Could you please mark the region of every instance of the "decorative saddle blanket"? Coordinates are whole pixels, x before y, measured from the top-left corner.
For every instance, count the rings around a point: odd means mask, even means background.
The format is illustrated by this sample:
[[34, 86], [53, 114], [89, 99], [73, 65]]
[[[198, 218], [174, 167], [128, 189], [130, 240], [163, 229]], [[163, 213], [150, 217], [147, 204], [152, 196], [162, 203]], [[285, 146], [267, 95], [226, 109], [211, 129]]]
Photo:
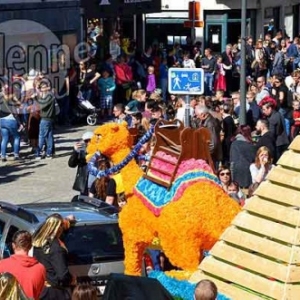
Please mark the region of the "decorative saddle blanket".
[[[185, 189], [195, 183], [195, 182], [204, 181], [212, 182], [222, 188], [218, 177], [214, 175], [209, 165], [203, 160], [188, 159], [190, 160], [182, 161], [178, 169], [174, 180], [170, 189], [168, 191], [165, 187], [155, 183], [145, 178], [141, 178], [136, 185], [134, 189], [134, 194], [139, 197], [146, 207], [152, 211], [154, 215], [159, 216], [163, 207], [173, 201], [180, 199]], [[153, 159], [152, 164], [157, 169], [168, 171], [175, 165], [166, 163], [162, 163], [162, 161]], [[163, 180], [167, 180], [166, 176], [152, 170], [151, 175]], [[159, 154], [164, 156], [165, 159], [169, 159], [170, 162], [174, 157], [157, 152], [156, 156]]]

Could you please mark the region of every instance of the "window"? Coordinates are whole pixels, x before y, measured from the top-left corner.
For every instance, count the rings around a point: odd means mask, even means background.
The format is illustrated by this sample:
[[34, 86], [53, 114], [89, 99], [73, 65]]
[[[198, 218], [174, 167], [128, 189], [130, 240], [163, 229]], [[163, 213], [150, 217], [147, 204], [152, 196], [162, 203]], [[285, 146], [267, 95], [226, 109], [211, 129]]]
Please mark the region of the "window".
[[5, 222], [0, 220], [0, 240], [1, 242], [3, 231], [4, 231], [5, 223]]
[[80, 265], [104, 262], [114, 260], [124, 260], [124, 251], [122, 238], [122, 234], [117, 224], [100, 224], [98, 225], [90, 225], [71, 227], [66, 234], [64, 238], [64, 241], [68, 250], [69, 256], [69, 265]]
[[3, 258], [6, 258], [9, 257], [12, 253], [13, 255], [12, 242], [13, 235], [20, 229], [14, 226], [10, 226], [5, 242], [4, 250], [3, 254]]

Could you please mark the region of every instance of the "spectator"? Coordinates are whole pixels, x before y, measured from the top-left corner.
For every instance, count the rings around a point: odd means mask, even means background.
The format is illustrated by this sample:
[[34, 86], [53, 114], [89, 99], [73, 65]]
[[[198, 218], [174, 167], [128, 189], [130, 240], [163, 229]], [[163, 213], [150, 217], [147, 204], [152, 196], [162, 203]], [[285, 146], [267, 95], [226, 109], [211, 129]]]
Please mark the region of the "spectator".
[[[104, 176], [99, 178], [98, 178], [94, 181], [92, 185], [89, 193], [89, 197], [93, 197], [101, 200], [111, 205], [117, 206], [116, 183], [114, 179], [109, 176]], [[105, 156], [101, 155], [97, 160], [98, 167], [98, 171], [104, 171], [110, 168], [111, 166], [109, 160]]]
[[79, 73], [80, 89], [83, 95], [84, 99], [89, 101], [92, 99], [93, 85], [97, 81], [100, 76], [100, 75], [96, 70], [96, 65], [92, 62], [89, 67], [88, 67], [86, 62], [81, 61], [79, 64]]
[[101, 76], [98, 81], [98, 85], [100, 92], [100, 103], [101, 115], [102, 119], [105, 115], [109, 118], [113, 117], [112, 116], [113, 100], [113, 93], [116, 87], [114, 79], [110, 70], [108, 69], [103, 69], [101, 73]]
[[215, 78], [214, 87], [214, 91], [222, 90], [225, 91], [227, 90], [226, 77], [226, 70], [232, 68], [232, 66], [227, 66], [223, 63], [222, 56], [218, 56], [217, 59], [216, 63]]
[[249, 91], [248, 90], [246, 97], [247, 102], [249, 106], [249, 110], [247, 112], [247, 123], [253, 130], [255, 127], [256, 123], [260, 117], [261, 115], [261, 110], [255, 100], [255, 95], [253, 92]]
[[131, 92], [133, 77], [132, 69], [127, 63], [127, 56], [125, 55], [121, 55], [117, 57], [117, 62], [114, 66], [115, 75], [116, 83], [116, 99], [117, 103], [122, 103], [126, 100], [130, 100], [129, 99]]
[[247, 188], [252, 184], [251, 175], [249, 169], [251, 163], [254, 161], [256, 150], [255, 146], [253, 144], [251, 134], [251, 128], [247, 125], [240, 125], [237, 130], [232, 142], [230, 149], [230, 158], [232, 174], [232, 179], [238, 183], [241, 188]]
[[222, 54], [222, 62], [225, 67], [224, 66], [225, 73], [226, 91], [226, 96], [229, 96], [232, 90], [233, 86], [232, 87], [233, 81], [233, 77], [232, 79], [233, 73], [234, 59], [233, 55], [232, 46], [233, 45], [230, 44], [226, 45], [226, 49]]
[[266, 98], [263, 100], [262, 107], [262, 111], [263, 113], [267, 118], [269, 122], [269, 127], [270, 133], [274, 136], [276, 144], [276, 155], [274, 159], [275, 163], [277, 161], [286, 149], [289, 144], [289, 141], [286, 133], [285, 128], [284, 120], [280, 113], [276, 111], [275, 106], [275, 104], [272, 98]]
[[291, 139], [293, 139], [299, 134], [300, 130], [300, 102], [298, 100], [294, 100], [293, 103], [293, 124], [291, 128]]
[[226, 103], [220, 106], [220, 110], [222, 115], [222, 130], [223, 136], [222, 143], [223, 163], [225, 166], [228, 162], [229, 164], [229, 158], [230, 150], [231, 140], [236, 130], [236, 126], [233, 119], [231, 114], [232, 110], [232, 108], [230, 104]]
[[252, 183], [249, 188], [248, 191], [248, 197], [252, 197], [256, 189], [257, 189], [261, 182], [265, 180], [267, 176], [274, 166], [272, 163], [273, 159], [269, 150], [267, 147], [264, 146], [259, 148], [256, 154], [255, 161], [250, 166], [250, 170], [252, 179]]
[[[12, 246], [14, 253], [13, 255], [6, 259], [0, 260], [0, 273], [4, 272], [8, 272], [12, 274], [18, 281], [27, 297], [32, 298], [38, 300], [41, 293], [44, 287], [44, 283], [46, 279], [46, 272], [45, 267], [34, 258], [27, 255], [32, 246], [32, 238], [30, 233], [22, 230], [15, 233], [12, 238]], [[7, 298], [0, 298], [1, 299], [9, 299]]]
[[33, 256], [37, 258], [37, 260], [45, 266], [46, 270], [46, 279], [44, 288], [40, 297], [41, 300], [53, 299], [62, 300], [70, 300], [71, 296], [68, 290], [71, 286], [76, 284], [76, 278], [71, 275], [68, 268], [67, 251], [66, 247], [60, 238], [64, 230], [67, 230], [70, 226], [70, 220], [74, 221], [74, 217], [69, 215], [68, 219], [63, 219], [62, 216], [56, 213], [49, 216], [34, 234], [33, 237]]
[[208, 108], [204, 106], [196, 106], [195, 113], [196, 117], [200, 120], [200, 127], [203, 127], [208, 128], [211, 134], [211, 139], [209, 145], [210, 150], [212, 157], [213, 161], [217, 166], [218, 162], [222, 161], [222, 147], [220, 137], [221, 127], [217, 120], [210, 114]]
[[211, 49], [207, 48], [206, 50], [205, 48], [205, 56], [202, 60], [202, 67], [204, 70], [205, 90], [205, 94], [211, 97], [213, 89], [214, 73], [216, 68], [216, 63], [215, 59], [212, 55], [212, 53]]
[[80, 283], [82, 284], [78, 284], [73, 291], [72, 296], [72, 300], [97, 300], [97, 291], [96, 287], [94, 287], [87, 283]]
[[142, 112], [144, 108], [143, 106], [144, 106], [146, 99], [146, 95], [147, 95], [145, 90], [140, 89], [133, 92], [132, 95], [133, 100], [128, 103], [125, 108], [125, 113], [127, 114], [131, 114], [139, 112]]
[[255, 144], [257, 151], [260, 147], [264, 146], [268, 148], [270, 152], [272, 157], [275, 157], [276, 153], [276, 144], [275, 139], [273, 135], [269, 130], [269, 121], [266, 119], [260, 119], [257, 121], [256, 128], [256, 133], [259, 137], [257, 142], [256, 145]]
[[77, 167], [77, 171], [74, 184], [73, 185], [73, 189], [80, 192], [82, 196], [83, 195], [88, 195], [88, 191], [92, 183], [95, 179], [94, 175], [89, 174], [87, 167], [86, 154], [86, 149], [90, 141], [93, 136], [93, 132], [85, 132], [82, 137], [81, 141], [74, 143], [74, 149], [69, 159], [68, 163], [69, 167], [73, 168]]
[[155, 70], [153, 66], [149, 66], [147, 70], [148, 71], [147, 80], [147, 84], [146, 91], [149, 93], [151, 93], [155, 91], [156, 87], [156, 82], [154, 70], [155, 72]]
[[252, 179], [252, 183], [257, 183], [259, 184], [266, 179], [266, 177], [271, 170], [274, 166], [272, 163], [273, 159], [271, 155], [270, 151], [267, 147], [263, 146], [258, 149], [255, 157], [255, 161], [250, 166], [250, 170]]
[[160, 87], [162, 90], [162, 98], [165, 103], [167, 102], [168, 83], [168, 71], [167, 60], [168, 59], [164, 58], [161, 63], [159, 69]]
[[0, 273], [0, 299], [11, 300], [32, 300], [26, 296], [22, 288], [15, 277], [11, 274], [8, 272], [4, 272], [6, 273]]
[[8, 143], [11, 137], [13, 139], [13, 143], [14, 159], [17, 160], [19, 159], [20, 143], [20, 134], [19, 132], [20, 126], [17, 120], [15, 112], [15, 104], [12, 100], [12, 95], [8, 95], [3, 89], [0, 96], [0, 126], [2, 139], [1, 144], [1, 156], [2, 162], [7, 162], [7, 157], [6, 152]]
[[182, 65], [183, 68], [195, 68], [195, 66], [196, 68], [195, 63], [193, 59], [190, 59], [190, 55], [189, 52], [185, 52], [183, 56], [183, 60]]
[[227, 188], [227, 192], [230, 197], [236, 201], [239, 205], [243, 206], [245, 202], [245, 197], [243, 193], [241, 191], [237, 182], [232, 181], [228, 186]]
[[268, 88], [266, 86], [266, 82], [265, 77], [261, 76], [259, 76], [256, 81], [257, 85], [258, 92], [256, 94], [255, 99], [258, 105], [259, 105], [262, 99], [270, 95], [269, 92]]
[[197, 283], [195, 288], [194, 299], [197, 300], [216, 300], [218, 292], [217, 287], [214, 282], [213, 282], [209, 280], [201, 280], [201, 281]]
[[115, 117], [114, 122], [118, 123], [119, 124], [123, 122], [123, 121], [127, 122], [129, 128], [131, 125], [131, 116], [126, 114], [125, 112], [125, 108], [123, 104], [119, 103], [115, 105], [113, 109], [113, 113]]
[[38, 149], [36, 153], [36, 159], [41, 159], [42, 155], [43, 147], [46, 146], [46, 158], [51, 160], [54, 148], [54, 144], [53, 131], [56, 114], [55, 110], [56, 100], [53, 93], [51, 91], [50, 82], [47, 80], [45, 80], [40, 83], [39, 87], [40, 91], [37, 96], [37, 100], [40, 107], [40, 117], [41, 117], [39, 129], [39, 136]]

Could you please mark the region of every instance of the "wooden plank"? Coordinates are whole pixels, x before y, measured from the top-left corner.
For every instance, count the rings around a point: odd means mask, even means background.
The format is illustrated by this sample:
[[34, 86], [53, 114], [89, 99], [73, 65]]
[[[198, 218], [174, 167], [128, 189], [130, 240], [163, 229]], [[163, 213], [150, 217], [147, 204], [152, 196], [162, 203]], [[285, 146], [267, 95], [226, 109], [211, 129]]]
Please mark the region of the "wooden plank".
[[[241, 230], [234, 226], [230, 226], [232, 227], [227, 228], [220, 238], [220, 239], [232, 244], [242, 247], [251, 251], [259, 253], [263, 255], [277, 259], [287, 263], [296, 264], [300, 264], [300, 247], [294, 246], [290, 247], [262, 237]], [[293, 255], [291, 255], [291, 251], [293, 251]]]
[[200, 269], [205, 272], [209, 274], [214, 275], [220, 278], [224, 278], [225, 280], [242, 286], [249, 289], [270, 297], [277, 299], [284, 299], [280, 297], [282, 297], [284, 290], [284, 284], [274, 281], [270, 280], [237, 267], [233, 266], [209, 256], [210, 257], [205, 258], [200, 265]]
[[300, 152], [300, 136], [297, 136], [292, 142], [289, 147], [289, 149], [299, 152]]
[[282, 221], [295, 227], [300, 225], [300, 211], [290, 206], [284, 206], [267, 201], [266, 201], [258, 196], [255, 196], [249, 199], [243, 209], [247, 211], [253, 212], [258, 214], [275, 220]]
[[295, 169], [299, 172], [300, 168], [300, 154], [296, 152], [292, 151], [287, 151], [282, 155], [277, 163], [277, 165], [279, 165]]
[[295, 171], [287, 169], [284, 168], [280, 166], [276, 166], [276, 167], [272, 169], [270, 173], [267, 175], [267, 179], [273, 182], [286, 185], [292, 189], [295, 189], [295, 187], [300, 187], [300, 172]]
[[250, 214], [245, 211], [243, 211], [236, 216], [232, 223], [237, 226], [250, 231], [255, 232], [261, 235], [269, 237], [286, 243], [296, 245], [300, 245], [299, 229], [290, 227], [283, 224], [280, 224], [272, 221], [266, 220], [256, 216]]
[[297, 207], [300, 207], [300, 191], [292, 190], [286, 187], [279, 186], [275, 184], [268, 181], [264, 181], [266, 182], [261, 183], [257, 190], [255, 191], [255, 195], [257, 195], [263, 198], [270, 199], [276, 201], [276, 202]]
[[236, 248], [221, 241], [216, 244], [210, 251], [211, 255], [218, 258], [228, 262], [255, 272], [267, 277], [273, 278], [280, 281], [288, 283], [296, 283], [300, 282], [300, 266], [283, 264], [267, 258], [259, 256], [255, 254], [245, 251]]
[[213, 277], [206, 274], [200, 270], [198, 270], [190, 277], [189, 282], [193, 283], [197, 283], [202, 280], [207, 279], [212, 281], [217, 285], [218, 291], [228, 297], [232, 300], [252, 300], [261, 299], [260, 297], [252, 294], [244, 290], [243, 290], [236, 286], [217, 279]]

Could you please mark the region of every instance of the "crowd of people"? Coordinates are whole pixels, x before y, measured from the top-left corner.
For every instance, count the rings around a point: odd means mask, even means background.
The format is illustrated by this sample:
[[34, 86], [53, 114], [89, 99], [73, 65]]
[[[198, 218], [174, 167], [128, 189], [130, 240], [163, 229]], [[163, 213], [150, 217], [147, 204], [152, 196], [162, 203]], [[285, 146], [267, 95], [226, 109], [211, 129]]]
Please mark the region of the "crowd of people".
[[[32, 69], [28, 74], [8, 78], [7, 74], [1, 80], [0, 106], [1, 160], [6, 163], [8, 143], [12, 144], [13, 160], [20, 160], [20, 148], [21, 140], [32, 147], [32, 153], [36, 159], [51, 159], [55, 152], [53, 133], [54, 124], [70, 126], [77, 121], [75, 108], [81, 100], [89, 102], [94, 107], [98, 108], [99, 122], [121, 122], [126, 121], [135, 143], [160, 119], [187, 121], [194, 128], [206, 127], [211, 133], [209, 148], [216, 172], [224, 190], [242, 206], [272, 169], [292, 140], [300, 133], [300, 40], [298, 36], [292, 40], [279, 29], [273, 36], [271, 32], [255, 42], [251, 36], [246, 39], [246, 78], [240, 78], [241, 59], [240, 54], [241, 44], [239, 39], [235, 45], [228, 44], [223, 53], [215, 54], [207, 47], [202, 54], [202, 46], [200, 42], [182, 47], [177, 44], [165, 51], [151, 44], [143, 51], [137, 50], [133, 41], [128, 49], [122, 49], [117, 32], [112, 40], [110, 50], [102, 61], [96, 58], [95, 50], [89, 58], [72, 65], [63, 76], [64, 83], [61, 91], [54, 90], [45, 71]], [[33, 237], [27, 232], [18, 232], [13, 239], [15, 254], [8, 259], [0, 261], [0, 272], [9, 272], [13, 275], [5, 273], [1, 276], [2, 283], [17, 279], [21, 288], [15, 293], [24, 293], [27, 297], [35, 299], [50, 299], [45, 295], [52, 293], [51, 299], [60, 299], [61, 286], [76, 286], [76, 280], [68, 271], [63, 244], [59, 238], [65, 223], [61, 217], [56, 215], [48, 218], [45, 224]], [[95, 172], [110, 168], [111, 163], [105, 156], [96, 154], [90, 161], [86, 161], [86, 148], [92, 137], [93, 132], [86, 132], [76, 144], [69, 160], [69, 167], [78, 168], [73, 188], [83, 194], [100, 199], [121, 209], [126, 202], [120, 174], [99, 178], [94, 177]], [[200, 68], [204, 69], [205, 95], [191, 97], [188, 105], [181, 96], [168, 94], [168, 71], [170, 67]], [[145, 158], [139, 163], [142, 169], [147, 168], [147, 159], [151, 154], [154, 140], [143, 145], [139, 154]], [[239, 124], [242, 101], [246, 101], [246, 124]], [[241, 80], [245, 81], [247, 88], [246, 99], [241, 99], [239, 88]], [[79, 296], [88, 287], [80, 286], [74, 289], [73, 299], [84, 299]], [[195, 299], [215, 299], [216, 287], [206, 283], [212, 291], [212, 298], [202, 298], [195, 295]], [[88, 39], [93, 42], [97, 28], [91, 26]], [[13, 80], [20, 80], [19, 89], [11, 88], [9, 84]], [[48, 255], [52, 251], [59, 253], [58, 263]], [[33, 273], [23, 272], [14, 266], [34, 269]], [[27, 254], [33, 245], [33, 258]], [[63, 68], [63, 60], [56, 66]], [[17, 287], [16, 282], [7, 285]]]

